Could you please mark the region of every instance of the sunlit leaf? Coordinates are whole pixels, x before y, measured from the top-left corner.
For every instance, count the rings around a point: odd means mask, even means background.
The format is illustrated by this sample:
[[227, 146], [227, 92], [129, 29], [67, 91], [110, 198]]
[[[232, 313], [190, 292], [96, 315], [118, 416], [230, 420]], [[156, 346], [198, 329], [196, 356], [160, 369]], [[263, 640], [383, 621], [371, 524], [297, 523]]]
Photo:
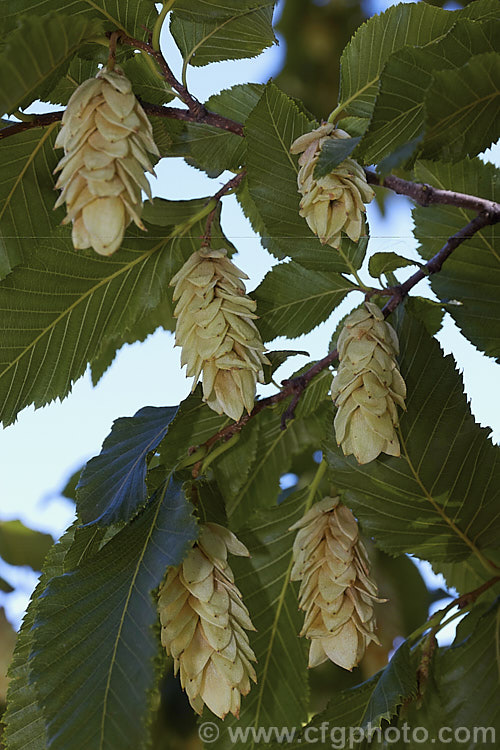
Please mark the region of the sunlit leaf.
[[259, 328], [265, 342], [278, 336], [283, 335], [293, 338], [309, 331], [327, 318], [353, 288], [353, 284], [339, 274], [318, 272], [305, 269], [295, 262], [277, 265], [267, 275], [253, 295], [258, 304]]
[[[104, 340], [122, 336], [126, 341], [127, 332], [148, 310], [156, 308], [166, 298], [171, 300], [170, 279], [191, 253], [199, 247], [199, 237], [204, 233], [204, 219], [193, 219], [206, 204], [206, 200], [171, 202], [156, 199], [154, 207], [145, 212], [145, 220], [149, 215], [156, 221], [164, 220], [167, 226], [149, 225], [146, 234], [134, 228], [128, 230], [120, 250], [111, 257], [105, 258], [90, 250], [76, 253], [65, 229], [51, 240], [43, 239], [37, 252], [31, 255], [29, 262], [19, 267], [0, 284], [0, 307], [2, 311], [0, 326], [0, 418], [9, 423], [24, 406], [31, 403], [41, 406], [57, 397], [62, 398], [70, 391], [72, 382], [82, 375], [88, 363], [98, 356]], [[221, 236], [214, 224], [214, 237]]]
[[[404, 46], [390, 56], [380, 76], [380, 89], [371, 121], [361, 147], [362, 154], [367, 163], [378, 163], [383, 158], [386, 171], [407, 161], [420, 144], [426, 128], [425, 100], [435, 72], [446, 69], [455, 70], [469, 61], [473, 55], [498, 49], [500, 29], [500, 22], [492, 19], [483, 23], [467, 20], [460, 21], [442, 38], [423, 47]], [[436, 112], [447, 114], [449, 110], [449, 102], [435, 100]]]
[[[96, 0], [70, 0], [63, 4], [64, 13], [74, 18], [93, 18], [102, 21], [107, 30], [120, 29], [125, 31], [128, 35], [142, 39], [146, 38], [146, 29], [152, 29], [158, 15], [154, 3], [149, 0]], [[28, 13], [34, 16], [42, 16], [53, 11], [61, 13], [61, 0], [9, 0], [0, 22], [3, 26], [5, 34], [18, 26], [20, 16]]]
[[260, 3], [261, 7], [257, 9], [238, 9], [233, 15], [193, 21], [178, 15], [174, 12], [170, 28], [173, 36], [184, 58], [184, 65], [202, 66], [223, 60], [236, 59], [256, 56], [264, 49], [272, 44], [275, 39], [272, 26], [273, 5]]
[[425, 98], [426, 124], [426, 133], [422, 146], [423, 157], [441, 159], [445, 161], [454, 161], [469, 156], [475, 156], [496, 141], [498, 137], [498, 130], [496, 124], [500, 115], [500, 54], [491, 52], [472, 57], [461, 69], [436, 72]]
[[35, 128], [0, 140], [0, 158], [2, 165], [0, 181], [0, 279], [4, 278], [16, 265], [23, 262], [34, 247], [45, 240], [58, 225], [64, 216], [64, 211], [61, 207], [54, 213], [53, 208], [56, 199], [53, 170], [59, 160], [53, 145], [59, 125], [55, 123], [45, 128]]
[[245, 128], [247, 144], [247, 164], [249, 192], [265, 232], [263, 236], [264, 244], [271, 239], [270, 249], [274, 252], [275, 247], [279, 248], [278, 258], [289, 257], [307, 267], [315, 270], [349, 272], [360, 267], [367, 247], [361, 242], [356, 244], [344, 237], [339, 251], [321, 244], [310, 230], [305, 220], [299, 214], [299, 194], [297, 188], [297, 176], [298, 172], [297, 157], [290, 154], [290, 146], [298, 136], [313, 129], [314, 123], [310, 122], [294, 101], [281, 92], [272, 84], [268, 84], [257, 105], [248, 118]]
[[60, 76], [64, 74], [71, 58], [79, 47], [87, 40], [102, 33], [102, 24], [96, 19], [50, 13], [43, 17], [25, 17], [18, 28], [8, 39], [5, 49], [0, 57], [0, 114], [9, 114], [21, 107], [26, 107], [37, 99], [43, 99]]
[[356, 132], [344, 122], [340, 121], [340, 126], [346, 129], [353, 135], [361, 134], [367, 127], [372, 115], [378, 93], [379, 81], [386, 62], [393, 53], [405, 46], [414, 46], [423, 47], [442, 37], [456, 22], [465, 18], [480, 19], [492, 18], [498, 20], [498, 7], [495, 0], [480, 0], [459, 11], [449, 11], [434, 7], [426, 3], [399, 4], [390, 8], [384, 13], [374, 16], [361, 26], [345, 49], [341, 59], [341, 86], [340, 101], [344, 114], [351, 118], [359, 118]]

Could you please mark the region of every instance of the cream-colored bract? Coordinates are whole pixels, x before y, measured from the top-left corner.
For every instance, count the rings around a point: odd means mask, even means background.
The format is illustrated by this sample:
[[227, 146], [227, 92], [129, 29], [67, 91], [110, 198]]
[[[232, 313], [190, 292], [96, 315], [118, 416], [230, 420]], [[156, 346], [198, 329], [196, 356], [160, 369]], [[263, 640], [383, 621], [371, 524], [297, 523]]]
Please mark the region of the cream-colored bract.
[[228, 553], [248, 557], [248, 550], [229, 530], [217, 524], [208, 523], [202, 526], [199, 539], [182, 564], [169, 570], [159, 593], [158, 606], [162, 628], [161, 641], [167, 652], [174, 660], [174, 674], [180, 673], [181, 684], [187, 693], [191, 706], [200, 715], [205, 705], [222, 720], [229, 712], [238, 718], [241, 698], [250, 691], [250, 680], [257, 681], [252, 663], [256, 660], [245, 630], [254, 630], [248, 611], [243, 602], [227, 559]]
[[345, 455], [353, 454], [361, 465], [373, 460], [382, 452], [394, 456], [400, 456], [400, 446], [396, 428], [399, 423], [397, 407], [405, 408], [406, 385], [399, 371], [396, 356], [399, 351], [397, 334], [375, 304], [367, 302], [347, 317], [337, 343], [340, 363], [332, 384], [331, 395], [338, 410], [334, 422], [337, 443], [341, 445]]
[[356, 242], [360, 239], [364, 226], [365, 203], [369, 203], [375, 195], [367, 183], [364, 171], [354, 159], [346, 158], [330, 173], [318, 179], [314, 178], [314, 172], [323, 144], [330, 139], [344, 139], [350, 137], [345, 131], [335, 128], [331, 123], [326, 123], [313, 131], [305, 134], [296, 139], [290, 149], [293, 154], [301, 153], [299, 159], [298, 188], [303, 197], [300, 203], [300, 215], [305, 218], [310, 228], [319, 238], [321, 242], [338, 249], [341, 241], [341, 233], [345, 232], [350, 239]]
[[245, 294], [245, 286], [242, 280], [248, 277], [227, 258], [225, 249], [203, 248], [192, 254], [170, 283], [175, 286], [173, 298], [177, 303], [174, 314], [177, 318], [176, 333], [176, 344], [182, 347], [181, 365], [187, 365], [187, 377], [194, 377], [194, 387], [201, 377], [203, 384], [203, 398], [212, 409], [220, 414], [224, 414], [237, 421], [245, 409], [249, 414], [253, 408], [257, 381], [263, 382], [263, 365], [268, 363], [260, 335], [254, 321], [258, 317], [255, 313], [256, 303]]
[[151, 198], [151, 189], [143, 171], [155, 174], [147, 152], [160, 156], [153, 138], [151, 124], [132, 91], [131, 83], [117, 66], [111, 71], [104, 67], [99, 72], [96, 78], [87, 80], [78, 87], [69, 100], [55, 144], [56, 148], [64, 148], [65, 154], [54, 171], [61, 173], [55, 187], [62, 191], [54, 207], [66, 202], [68, 212], [62, 224], [73, 223], [72, 239], [75, 249], [93, 248], [100, 255], [111, 255], [120, 247], [126, 227], [133, 221], [141, 229], [145, 229], [141, 219], [142, 205], [141, 189]]
[[326, 497], [315, 505], [290, 530], [298, 530], [293, 547], [293, 566], [290, 579], [301, 582], [299, 596], [299, 607], [306, 612], [301, 634], [311, 640], [309, 656], [309, 667], [314, 667], [329, 659], [349, 671], [358, 664], [370, 642], [379, 643], [375, 631], [375, 621], [372, 602], [378, 601], [376, 584], [370, 578], [366, 550], [359, 539], [357, 523], [351, 511], [341, 503], [338, 497]]

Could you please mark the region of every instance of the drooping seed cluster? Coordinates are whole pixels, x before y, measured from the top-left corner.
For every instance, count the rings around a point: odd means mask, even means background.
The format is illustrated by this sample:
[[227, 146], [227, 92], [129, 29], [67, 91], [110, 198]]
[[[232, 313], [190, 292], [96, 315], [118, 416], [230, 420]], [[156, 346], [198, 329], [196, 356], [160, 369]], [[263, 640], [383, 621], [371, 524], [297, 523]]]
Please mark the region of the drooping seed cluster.
[[293, 154], [302, 153], [299, 159], [298, 188], [303, 197], [300, 203], [300, 215], [305, 218], [310, 228], [319, 238], [321, 242], [338, 249], [340, 245], [342, 232], [346, 233], [350, 239], [356, 242], [360, 239], [364, 226], [365, 203], [369, 203], [374, 198], [374, 193], [367, 183], [364, 171], [356, 161], [347, 157], [330, 173], [320, 178], [314, 178], [314, 172], [323, 144], [330, 139], [344, 139], [350, 137], [344, 130], [334, 128], [333, 124], [327, 123], [312, 131], [301, 136], [295, 140], [290, 149]]
[[349, 671], [358, 664], [370, 642], [379, 643], [375, 631], [375, 621], [372, 602], [378, 601], [376, 584], [370, 578], [366, 550], [359, 539], [357, 523], [350, 510], [341, 504], [338, 497], [326, 497], [315, 505], [291, 529], [298, 529], [293, 548], [293, 566], [291, 576], [292, 580], [301, 581], [299, 596], [299, 607], [306, 612], [301, 634], [311, 640], [309, 656], [309, 667], [315, 667], [328, 659]]
[[141, 189], [151, 198], [151, 189], [143, 171], [154, 173], [147, 151], [160, 156], [152, 135], [152, 127], [143, 109], [134, 95], [130, 82], [118, 66], [111, 70], [103, 67], [94, 79], [87, 80], [78, 87], [71, 97], [62, 119], [62, 126], [55, 143], [55, 148], [64, 147], [65, 154], [54, 170], [61, 172], [55, 187], [63, 189], [54, 207], [66, 202], [68, 212], [62, 224], [73, 223], [72, 239], [75, 249], [93, 248], [100, 255], [111, 255], [120, 247], [126, 227], [133, 221], [141, 229], [145, 229], [141, 219], [142, 206]]
[[254, 322], [256, 303], [245, 294], [245, 286], [242, 279], [249, 278], [227, 258], [225, 249], [202, 248], [191, 255], [170, 283], [175, 286], [173, 298], [178, 301], [173, 315], [177, 316], [176, 335], [176, 344], [182, 347], [182, 365], [187, 365], [187, 377], [194, 377], [194, 387], [201, 376], [203, 383], [203, 398], [212, 409], [220, 414], [224, 413], [234, 420], [239, 420], [245, 408], [249, 414], [253, 407], [257, 381], [263, 382], [263, 364], [268, 362], [259, 332]]
[[241, 695], [247, 695], [250, 689], [250, 680], [257, 681], [252, 662], [256, 660], [245, 630], [254, 630], [248, 611], [243, 602], [227, 559], [228, 553], [248, 557], [248, 550], [230, 531], [216, 524], [208, 523], [202, 527], [199, 539], [182, 564], [169, 570], [159, 593], [158, 605], [162, 628], [161, 641], [168, 654], [174, 658], [174, 674], [180, 673], [181, 686], [186, 690], [191, 706], [200, 715], [205, 705], [222, 720], [228, 713], [239, 716]]
[[373, 460], [382, 452], [394, 456], [400, 456], [400, 445], [396, 430], [399, 423], [397, 407], [405, 408], [406, 385], [399, 371], [396, 356], [400, 350], [397, 335], [392, 326], [385, 321], [382, 312], [375, 304], [367, 302], [347, 317], [337, 343], [340, 364], [332, 385], [331, 396], [338, 409], [334, 423], [337, 442], [342, 448], [345, 455], [353, 454], [361, 465]]

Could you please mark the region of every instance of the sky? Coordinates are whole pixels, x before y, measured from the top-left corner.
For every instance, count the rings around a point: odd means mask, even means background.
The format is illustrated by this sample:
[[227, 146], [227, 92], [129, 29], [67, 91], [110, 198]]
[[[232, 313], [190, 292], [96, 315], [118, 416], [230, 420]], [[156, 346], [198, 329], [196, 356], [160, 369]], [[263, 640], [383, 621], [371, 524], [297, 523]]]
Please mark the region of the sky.
[[[94, 389], [88, 372], [76, 383], [69, 397], [37, 410], [30, 407], [21, 412], [15, 424], [0, 432], [0, 518], [4, 520], [19, 518], [29, 526], [50, 532], [56, 539], [74, 519], [74, 505], [59, 495], [67, 479], [91, 457], [97, 454], [115, 419], [131, 415], [144, 406], [177, 405], [190, 391], [190, 383], [180, 369], [180, 354], [170, 333], [158, 331], [144, 342], [125, 346], [117, 355], [114, 363]], [[500, 440], [500, 402], [492, 403], [491, 394], [498, 381], [498, 366], [467, 342], [448, 316], [438, 338], [445, 352], [452, 351], [463, 374], [473, 413], [480, 423], [493, 428], [495, 441]], [[267, 50], [256, 59], [218, 63], [202, 68], [191, 68], [188, 79], [191, 92], [201, 99], [237, 83], [266, 81], [280, 69], [285, 51], [282, 38], [279, 46]], [[412, 236], [411, 205], [406, 198], [394, 195], [389, 199], [384, 219], [375, 205], [368, 206], [372, 250], [394, 251], [409, 258], [416, 258], [417, 243]], [[241, 211], [233, 195], [223, 199], [222, 220], [226, 235], [239, 248], [235, 261], [250, 277], [248, 290], [255, 288], [275, 262], [263, 248]], [[159, 178], [152, 185], [154, 194], [173, 200], [213, 195], [232, 175], [228, 172], [213, 180], [187, 165], [182, 159], [163, 159], [156, 169]], [[0, 600], [13, 624], [18, 624], [38, 576], [28, 568], [16, 568], [0, 561], [0, 571], [17, 589], [13, 595], [0, 594]], [[361, 302], [362, 296], [355, 294], [339, 306], [332, 317], [309, 334], [293, 340], [292, 348], [308, 351], [312, 359], [326, 355], [329, 340], [340, 318]], [[162, 35], [162, 49], [177, 74], [180, 70], [181, 60], [169, 33]], [[297, 356], [277, 372], [282, 380], [310, 359]], [[387, 0], [372, 0], [365, 5], [373, 13], [395, 4]], [[428, 564], [422, 567], [429, 585], [443, 586], [442, 578], [434, 576]], [[284, 338], [273, 341], [271, 349], [290, 348], [290, 342]], [[499, 147], [485, 156], [500, 165]], [[425, 294], [425, 282], [414, 291]], [[402, 279], [415, 269], [402, 271]]]

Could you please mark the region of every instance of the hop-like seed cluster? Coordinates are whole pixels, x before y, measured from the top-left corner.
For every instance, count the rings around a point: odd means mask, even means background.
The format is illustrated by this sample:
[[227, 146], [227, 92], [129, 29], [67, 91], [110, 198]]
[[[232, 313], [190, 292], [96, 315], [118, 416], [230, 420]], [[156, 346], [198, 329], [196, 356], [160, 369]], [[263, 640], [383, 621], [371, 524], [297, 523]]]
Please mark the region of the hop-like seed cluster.
[[326, 497], [315, 505], [291, 529], [298, 529], [293, 548], [292, 580], [301, 581], [299, 596], [299, 607], [306, 612], [301, 634], [311, 640], [309, 656], [309, 667], [314, 667], [329, 659], [343, 668], [350, 670], [359, 663], [369, 642], [379, 643], [375, 633], [373, 602], [378, 601], [376, 584], [370, 579], [366, 550], [359, 539], [357, 523], [350, 510], [341, 504], [338, 497]]
[[182, 347], [182, 365], [187, 365], [187, 377], [195, 377], [193, 389], [201, 376], [203, 381], [203, 398], [212, 409], [220, 414], [224, 413], [234, 420], [239, 420], [245, 408], [249, 413], [253, 407], [257, 381], [263, 382], [263, 364], [268, 363], [260, 335], [254, 322], [256, 303], [245, 294], [245, 286], [242, 279], [249, 278], [227, 258], [225, 249], [213, 250], [209, 248], [203, 248], [192, 254], [170, 283], [175, 286], [173, 298], [178, 301], [174, 313], [177, 318], [176, 335], [176, 344]]
[[229, 712], [238, 718], [241, 695], [247, 695], [250, 689], [250, 679], [257, 682], [252, 662], [256, 660], [245, 631], [254, 629], [227, 560], [227, 553], [248, 557], [248, 550], [230, 531], [216, 524], [208, 523], [202, 527], [200, 538], [181, 565], [170, 569], [160, 590], [158, 604], [162, 628], [161, 640], [167, 652], [174, 660], [174, 674], [180, 673], [181, 685], [186, 690], [191, 706], [200, 715], [205, 705], [222, 720]]
[[310, 228], [319, 238], [321, 242], [338, 249], [341, 241], [341, 231], [345, 232], [351, 240], [358, 242], [364, 227], [365, 203], [369, 203], [375, 195], [367, 183], [365, 173], [355, 160], [347, 158], [343, 161], [330, 173], [318, 179], [314, 178], [314, 172], [321, 149], [325, 141], [332, 139], [342, 139], [350, 137], [344, 130], [334, 128], [333, 124], [327, 123], [295, 140], [290, 149], [293, 154], [302, 153], [299, 159], [298, 188], [303, 197], [300, 203], [300, 215], [305, 218]]
[[340, 364], [332, 385], [331, 395], [338, 409], [334, 423], [337, 442], [342, 448], [345, 455], [353, 454], [361, 465], [373, 460], [382, 452], [394, 456], [400, 456], [400, 445], [396, 430], [399, 423], [396, 404], [405, 409], [406, 385], [399, 371], [396, 358], [399, 348], [397, 335], [392, 326], [385, 321], [382, 312], [375, 304], [367, 302], [348, 316], [337, 343]]
[[75, 249], [93, 248], [100, 255], [111, 255], [120, 247], [126, 227], [133, 221], [140, 229], [145, 229], [141, 219], [142, 206], [141, 189], [151, 198], [151, 190], [143, 170], [154, 173], [147, 151], [159, 156], [152, 134], [151, 124], [132, 91], [131, 83], [118, 66], [111, 70], [103, 67], [95, 78], [87, 80], [78, 87], [71, 97], [62, 119], [62, 126], [55, 143], [55, 148], [64, 147], [65, 154], [54, 171], [62, 171], [55, 186], [62, 189], [54, 208], [66, 202], [68, 212], [62, 224], [73, 222], [72, 239]]

